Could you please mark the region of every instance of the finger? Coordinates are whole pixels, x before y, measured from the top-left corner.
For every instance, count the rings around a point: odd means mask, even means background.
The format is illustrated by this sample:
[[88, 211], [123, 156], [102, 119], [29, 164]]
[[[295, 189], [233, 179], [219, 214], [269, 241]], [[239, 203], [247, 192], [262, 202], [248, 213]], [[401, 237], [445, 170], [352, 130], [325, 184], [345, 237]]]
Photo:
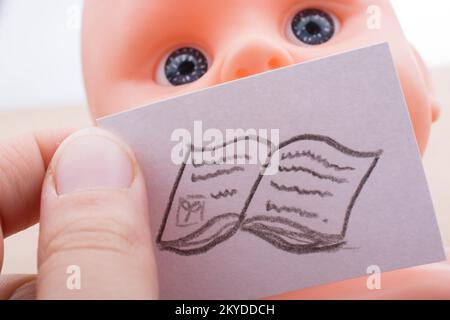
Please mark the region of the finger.
[[73, 131], [69, 129], [62, 130], [50, 130], [27, 134], [11, 140], [0, 142], [0, 216], [1, 226], [5, 237], [22, 230], [32, 225], [37, 222], [38, 218], [41, 189], [47, 166], [59, 144]]
[[36, 275], [4, 275], [0, 277], [0, 300], [35, 300], [35, 283]]
[[35, 133], [30, 133], [11, 140], [0, 141], [0, 270], [1, 270], [3, 259], [3, 238], [29, 227], [37, 222], [39, 214], [39, 208], [41, 189], [47, 166], [50, 160], [61, 141], [70, 134], [72, 130], [68, 129], [62, 130], [48, 130]]
[[63, 142], [53, 159], [44, 182], [41, 209], [38, 271], [37, 297], [41, 299], [68, 299], [77, 298], [118, 299], [125, 298], [148, 299], [157, 298], [158, 290], [144, 179], [134, 157], [129, 149], [115, 137], [99, 129], [87, 129], [73, 135]]

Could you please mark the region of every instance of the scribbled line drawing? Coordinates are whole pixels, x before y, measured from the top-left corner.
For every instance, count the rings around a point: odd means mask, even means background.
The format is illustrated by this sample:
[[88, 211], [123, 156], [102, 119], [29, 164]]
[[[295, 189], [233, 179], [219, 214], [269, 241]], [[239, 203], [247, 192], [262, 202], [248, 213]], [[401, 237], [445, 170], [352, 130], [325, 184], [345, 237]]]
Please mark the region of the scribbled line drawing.
[[[204, 218], [204, 214], [205, 202], [196, 200], [192, 201], [187, 200], [184, 198], [180, 197], [178, 206], [176, 224], [179, 227], [187, 227], [202, 222]], [[197, 221], [192, 222], [192, 217], [193, 213], [197, 215]], [[197, 199], [201, 197], [196, 196]]]
[[[198, 163], [193, 162], [192, 165], [197, 168], [200, 167], [207, 165], [221, 165], [229, 163], [231, 161], [243, 160], [250, 161], [252, 158], [247, 154], [243, 154], [245, 155], [235, 155], [228, 157], [224, 157], [218, 161], [213, 160], [211, 161], [205, 161], [205, 160], [200, 163], [196, 164]], [[231, 162], [234, 163], [236, 162]]]
[[196, 194], [192, 195], [187, 195], [186, 197], [189, 199], [205, 199], [206, 197], [204, 195], [200, 194]]
[[292, 192], [294, 192], [300, 195], [316, 195], [322, 197], [332, 197], [333, 195], [332, 193], [327, 191], [313, 190], [300, 189], [298, 186], [289, 186], [281, 185], [271, 180], [270, 184], [272, 187], [279, 191]]
[[355, 170], [355, 168], [349, 166], [343, 167], [333, 163], [330, 163], [327, 159], [323, 158], [319, 155], [316, 155], [309, 150], [307, 151], [297, 151], [294, 153], [290, 152], [282, 154], [281, 159], [282, 160], [299, 158], [303, 157], [307, 157], [321, 164], [326, 168], [332, 168], [338, 171]]
[[191, 178], [192, 182], [203, 181], [209, 180], [217, 177], [223, 175], [229, 175], [235, 172], [240, 171], [244, 171], [246, 170], [242, 167], [240, 166], [236, 166], [230, 169], [220, 169], [212, 173], [209, 173], [205, 175], [198, 175], [192, 174]]
[[325, 180], [329, 180], [331, 181], [339, 184], [348, 182], [347, 179], [343, 178], [336, 177], [332, 175], [327, 175], [321, 174], [311, 169], [303, 167], [304, 166], [290, 166], [292, 167], [279, 166], [279, 171], [282, 172], [304, 172], [309, 174], [317, 178]]
[[[213, 147], [203, 148], [187, 148], [193, 152], [204, 152], [218, 150], [241, 141], [253, 141], [267, 147], [267, 161], [262, 165], [246, 164], [229, 168], [230, 164], [205, 163], [194, 166], [189, 153], [181, 166], [170, 194], [156, 240], [159, 249], [186, 256], [203, 254], [240, 232], [250, 233], [278, 249], [295, 254], [305, 254], [334, 251], [344, 247], [353, 209], [366, 184], [374, 171], [384, 151], [362, 152], [351, 149], [327, 136], [310, 134], [303, 134], [292, 138], [276, 146], [270, 141], [260, 137], [246, 136]], [[278, 165], [279, 171], [274, 175], [264, 175], [265, 171], [272, 164]], [[228, 148], [234, 150], [235, 154], [226, 154], [226, 159], [239, 159], [246, 156], [238, 153], [234, 148]], [[237, 194], [246, 196], [236, 198]], [[315, 169], [319, 163], [321, 169]]]
[[269, 212], [273, 210], [279, 213], [285, 212], [290, 213], [294, 213], [307, 218], [318, 218], [319, 216], [317, 213], [309, 212], [305, 210], [298, 208], [293, 207], [281, 206], [280, 207], [273, 203], [272, 203], [270, 199], [266, 204], [266, 211]]
[[210, 195], [212, 198], [217, 200], [218, 199], [224, 198], [231, 197], [237, 194], [238, 191], [235, 189], [229, 190], [227, 189], [222, 192], [221, 190], [220, 192], [216, 194], [210, 193]]
[[[247, 223], [242, 226], [242, 230], [253, 234], [267, 241], [277, 248], [289, 252], [300, 254], [328, 251], [335, 251], [346, 243], [341, 235], [328, 234], [315, 231], [295, 222], [288, 218], [268, 216], [257, 216], [252, 218], [248, 219]], [[291, 227], [292, 231], [284, 227], [275, 227], [271, 224], [277, 224]], [[297, 244], [294, 247], [293, 242]], [[247, 225], [251, 226], [250, 229]]]

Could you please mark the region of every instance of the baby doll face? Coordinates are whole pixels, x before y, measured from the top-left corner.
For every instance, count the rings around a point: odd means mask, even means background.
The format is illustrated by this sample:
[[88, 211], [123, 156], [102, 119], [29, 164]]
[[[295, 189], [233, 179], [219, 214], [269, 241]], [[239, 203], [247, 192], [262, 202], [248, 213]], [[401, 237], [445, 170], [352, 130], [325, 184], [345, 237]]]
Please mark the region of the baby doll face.
[[385, 41], [389, 42], [407, 101], [420, 149], [424, 151], [432, 121], [437, 118], [438, 110], [434, 105], [428, 84], [426, 70], [417, 54], [410, 49], [388, 0], [133, 0], [86, 0], [85, 7], [83, 38], [83, 58], [87, 93], [92, 114], [96, 118], [134, 107], [148, 104], [154, 101], [295, 63], [307, 61]]

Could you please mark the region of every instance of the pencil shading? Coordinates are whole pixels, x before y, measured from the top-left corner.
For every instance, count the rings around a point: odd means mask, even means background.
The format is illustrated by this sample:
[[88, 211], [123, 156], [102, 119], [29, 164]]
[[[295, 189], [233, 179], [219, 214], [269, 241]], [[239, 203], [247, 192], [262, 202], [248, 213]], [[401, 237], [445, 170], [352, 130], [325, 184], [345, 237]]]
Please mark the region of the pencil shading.
[[[181, 168], [171, 193], [157, 239], [160, 250], [172, 251], [181, 255], [192, 255], [204, 253], [231, 237], [238, 231], [249, 233], [269, 243], [278, 249], [297, 254], [336, 250], [345, 244], [345, 237], [354, 205], [383, 153], [381, 150], [374, 152], [360, 152], [349, 148], [326, 136], [307, 134], [294, 137], [269, 150], [264, 165], [223, 163], [215, 161], [195, 165], [189, 154]], [[224, 149], [244, 140], [270, 145], [271, 141], [264, 141], [256, 137], [244, 137], [212, 148], [216, 150]], [[228, 154], [222, 159], [249, 159], [248, 154]], [[274, 174], [268, 174], [268, 168], [275, 166], [279, 170]], [[206, 152], [205, 148], [198, 151], [191, 147], [192, 152]], [[237, 148], [231, 148], [235, 153]]]

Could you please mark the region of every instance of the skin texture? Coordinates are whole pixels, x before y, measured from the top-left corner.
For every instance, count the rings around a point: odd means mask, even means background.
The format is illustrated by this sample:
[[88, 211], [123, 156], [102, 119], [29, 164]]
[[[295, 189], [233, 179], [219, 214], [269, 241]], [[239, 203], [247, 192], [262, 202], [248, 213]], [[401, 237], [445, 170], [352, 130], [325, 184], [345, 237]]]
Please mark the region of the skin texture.
[[[131, 151], [127, 146], [114, 136], [97, 128], [90, 128], [73, 133], [74, 130], [49, 130], [27, 134], [10, 140], [0, 141], [0, 250], [0, 271], [3, 257], [3, 238], [25, 229], [39, 221], [40, 229], [38, 248], [38, 275], [0, 275], [0, 299], [154, 299], [158, 297], [158, 286], [149, 223], [148, 206], [143, 175]], [[79, 267], [80, 290], [70, 290], [68, 269], [74, 265]], [[106, 157], [113, 166], [104, 166]], [[103, 175], [92, 174], [93, 168]]]
[[[283, 66], [307, 61], [385, 41], [389, 43], [405, 96], [420, 151], [424, 154], [432, 123], [439, 118], [439, 109], [433, 96], [427, 69], [415, 50], [411, 48], [403, 33], [389, 1], [383, 0], [226, 0], [86, 0], [83, 29], [83, 63], [86, 87], [92, 117], [97, 118], [163, 99]], [[383, 278], [383, 290], [369, 291], [364, 278], [299, 291], [275, 297], [284, 299], [347, 298], [450, 298], [450, 264], [446, 263], [386, 273]], [[158, 70], [168, 54], [183, 46], [191, 46], [201, 49], [209, 58], [209, 70], [201, 79], [189, 84], [175, 87], [162, 83]], [[339, 22], [339, 30], [329, 42], [315, 46], [305, 46], [288, 34], [288, 26], [296, 13], [306, 8], [316, 8], [332, 14]], [[373, 5], [380, 9], [381, 25], [380, 29], [371, 29], [366, 26], [371, 16], [367, 10]]]

